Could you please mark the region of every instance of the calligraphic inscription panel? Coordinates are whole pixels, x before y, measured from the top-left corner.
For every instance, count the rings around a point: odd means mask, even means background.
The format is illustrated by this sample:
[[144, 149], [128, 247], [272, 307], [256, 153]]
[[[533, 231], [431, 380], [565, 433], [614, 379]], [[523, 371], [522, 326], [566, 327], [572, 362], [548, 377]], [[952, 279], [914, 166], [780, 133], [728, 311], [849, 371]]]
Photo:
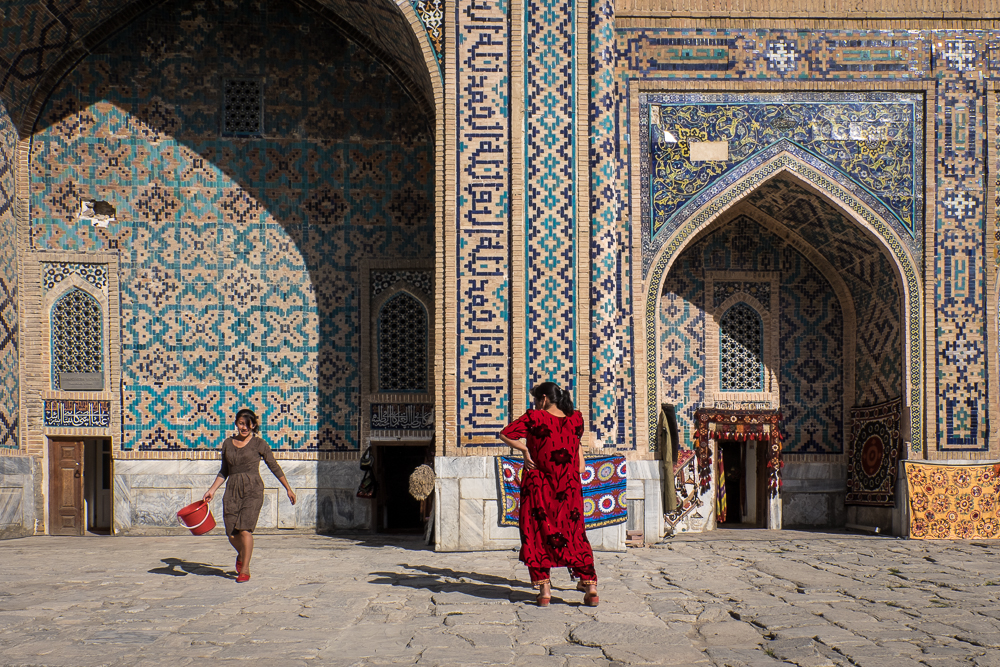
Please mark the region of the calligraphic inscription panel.
[[111, 426], [111, 406], [110, 401], [96, 400], [45, 400], [43, 404], [44, 418], [44, 426], [50, 428], [106, 428]]
[[418, 430], [423, 431], [434, 429], [434, 404], [397, 404], [375, 403], [371, 405], [371, 430]]

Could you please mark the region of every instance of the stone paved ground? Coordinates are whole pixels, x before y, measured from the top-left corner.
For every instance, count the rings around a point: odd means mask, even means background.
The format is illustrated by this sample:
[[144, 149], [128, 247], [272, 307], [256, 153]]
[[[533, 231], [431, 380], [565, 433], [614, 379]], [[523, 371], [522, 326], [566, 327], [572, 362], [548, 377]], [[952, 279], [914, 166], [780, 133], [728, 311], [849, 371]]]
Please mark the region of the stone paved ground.
[[368, 540], [301, 535], [260, 535], [251, 583], [234, 584], [230, 549], [222, 537], [98, 538], [33, 538], [0, 542], [0, 663], [7, 665], [138, 665], [239, 664], [250, 665], [503, 664], [576, 667], [619, 664], [706, 665], [888, 666], [1000, 665], [1000, 543], [935, 543], [834, 534], [726, 530], [617, 554], [597, 554], [602, 603], [597, 609], [583, 607], [564, 570], [557, 573], [552, 607], [536, 609], [523, 570], [511, 552], [436, 554], [410, 539]]

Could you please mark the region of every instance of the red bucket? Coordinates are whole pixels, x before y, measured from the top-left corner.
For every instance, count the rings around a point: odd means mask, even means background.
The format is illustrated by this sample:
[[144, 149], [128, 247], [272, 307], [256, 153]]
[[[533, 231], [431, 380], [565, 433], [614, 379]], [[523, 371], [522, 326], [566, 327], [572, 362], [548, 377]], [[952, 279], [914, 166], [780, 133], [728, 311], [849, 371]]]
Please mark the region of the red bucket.
[[212, 530], [216, 526], [216, 522], [208, 504], [204, 500], [200, 500], [190, 505], [189, 505], [178, 511], [177, 515], [181, 522], [195, 535], [202, 535]]

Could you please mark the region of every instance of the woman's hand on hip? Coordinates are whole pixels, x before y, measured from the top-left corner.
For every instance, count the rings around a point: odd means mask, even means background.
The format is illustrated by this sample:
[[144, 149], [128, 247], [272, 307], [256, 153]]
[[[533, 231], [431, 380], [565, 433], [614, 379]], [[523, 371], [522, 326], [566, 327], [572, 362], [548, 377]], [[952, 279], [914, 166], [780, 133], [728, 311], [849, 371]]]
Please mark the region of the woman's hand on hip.
[[528, 470], [536, 470], [537, 466], [528, 452], [525, 452], [524, 457], [524, 468]]

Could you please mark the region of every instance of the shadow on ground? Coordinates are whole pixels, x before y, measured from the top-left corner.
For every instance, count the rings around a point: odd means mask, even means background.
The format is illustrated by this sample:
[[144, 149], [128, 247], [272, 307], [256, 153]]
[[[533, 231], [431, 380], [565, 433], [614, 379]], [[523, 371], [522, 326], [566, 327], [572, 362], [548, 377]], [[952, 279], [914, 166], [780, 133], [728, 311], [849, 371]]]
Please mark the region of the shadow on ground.
[[149, 573], [175, 576], [185, 576], [188, 574], [193, 574], [201, 576], [215, 576], [230, 579], [235, 578], [234, 575], [216, 567], [205, 563], [191, 562], [176, 558], [164, 558], [160, 560], [166, 565], [163, 567], [154, 568], [148, 571]]
[[402, 586], [415, 589], [422, 589], [437, 593], [458, 593], [491, 601], [502, 600], [517, 601], [529, 599], [533, 595], [522, 589], [530, 589], [530, 584], [500, 576], [474, 572], [459, 571], [422, 565], [401, 564], [408, 572], [393, 572], [383, 571], [371, 573], [369, 583], [383, 585]]

